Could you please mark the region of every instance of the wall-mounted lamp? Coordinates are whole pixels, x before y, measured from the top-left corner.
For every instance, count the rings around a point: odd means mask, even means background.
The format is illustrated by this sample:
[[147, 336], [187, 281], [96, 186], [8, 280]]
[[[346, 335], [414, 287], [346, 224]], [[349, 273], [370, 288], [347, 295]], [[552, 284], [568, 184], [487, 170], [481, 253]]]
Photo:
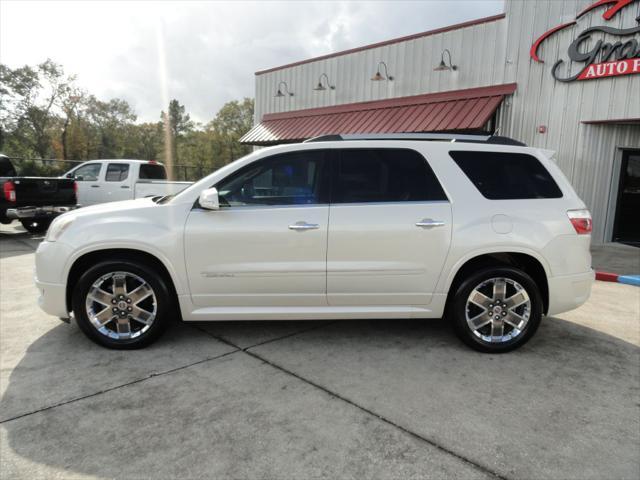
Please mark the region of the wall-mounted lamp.
[[[393, 81], [394, 77], [389, 75], [387, 66], [385, 62], [382, 61], [378, 63], [377, 70], [375, 74], [371, 79], [373, 81], [379, 81], [386, 80]], [[380, 70], [383, 65], [385, 74], [381, 76]]]
[[[278, 97], [282, 97], [286, 94], [290, 96], [294, 96], [294, 93], [290, 92], [287, 83], [284, 81], [280, 81], [278, 85], [277, 93], [273, 96]], [[282, 85], [285, 87], [282, 89], [279, 87]], [[284, 94], [283, 91], [283, 90], [284, 90]]]
[[[458, 69], [457, 65], [453, 65], [452, 62], [450, 50], [446, 49], [442, 52], [441, 56], [441, 60], [440, 64], [436, 67], [435, 66], [434, 71], [441, 71], [450, 70], [455, 71]], [[445, 52], [448, 56], [448, 60], [449, 64], [447, 65], [445, 62]]]
[[[327, 87], [332, 90], [336, 89], [335, 88], [335, 85], [331, 85], [328, 77], [326, 73], [322, 73], [319, 78], [319, 80], [317, 86], [313, 88], [316, 91], [323, 91], [327, 89]], [[323, 76], [325, 80], [326, 78], [326, 87], [325, 84], [324, 86], [322, 82]]]

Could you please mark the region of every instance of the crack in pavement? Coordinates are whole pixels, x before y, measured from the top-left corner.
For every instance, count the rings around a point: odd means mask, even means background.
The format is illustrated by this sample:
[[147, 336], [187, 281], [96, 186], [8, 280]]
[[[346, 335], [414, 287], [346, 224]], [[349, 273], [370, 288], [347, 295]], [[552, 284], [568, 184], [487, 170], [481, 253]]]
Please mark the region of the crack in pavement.
[[46, 406], [32, 411], [23, 413], [0, 421], [0, 425], [9, 422], [31, 415], [90, 398], [106, 393], [146, 381], [156, 377], [174, 373], [185, 369], [215, 360], [255, 347], [303, 333], [328, 325], [333, 322], [327, 323], [307, 329], [285, 335], [248, 346], [243, 349], [224, 339], [220, 339], [205, 330], [189, 324], [187, 321], [183, 323], [198, 331], [227, 345], [232, 346], [234, 350], [218, 355], [193, 362], [189, 364], [158, 372], [121, 384], [51, 405]]
[[[509, 478], [488, 467], [478, 463], [471, 459], [451, 449], [440, 444], [436, 441], [411, 430], [372, 410], [359, 404], [354, 401], [335, 392], [326, 387], [304, 377], [256, 353], [249, 351], [251, 349], [269, 342], [265, 342], [247, 347], [242, 349], [230, 341], [222, 337], [216, 336], [205, 330], [200, 330], [208, 335], [232, 347], [237, 348], [242, 352], [264, 363], [315, 388], [320, 390], [334, 398], [340, 400], [381, 421], [399, 430], [408, 435], [433, 447], [442, 452], [450, 455], [470, 466], [484, 473], [501, 480], [510, 480]], [[317, 327], [306, 330], [307, 331], [314, 330], [321, 327]], [[286, 338], [293, 335], [288, 335], [281, 338]], [[296, 332], [303, 333], [306, 331]]]
[[192, 363], [156, 373], [152, 373], [144, 377], [88, 394], [61, 402], [28, 412], [0, 421], [0, 425], [6, 423], [25, 417], [72, 403], [98, 396], [102, 394], [140, 383], [156, 377], [177, 372], [184, 369], [218, 359], [241, 351], [239, 348], [213, 357], [209, 357]]

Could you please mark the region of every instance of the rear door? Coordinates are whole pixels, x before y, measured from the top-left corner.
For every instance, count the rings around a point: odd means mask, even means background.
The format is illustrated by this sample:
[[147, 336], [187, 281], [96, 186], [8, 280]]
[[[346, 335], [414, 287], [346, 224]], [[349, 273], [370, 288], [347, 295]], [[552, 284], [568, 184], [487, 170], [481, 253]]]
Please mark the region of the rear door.
[[329, 305], [426, 305], [430, 302], [450, 246], [452, 214], [449, 201], [425, 158], [418, 152], [408, 149], [357, 149], [342, 149], [332, 168], [332, 188], [327, 256], [327, 292]]
[[104, 201], [109, 202], [133, 199], [132, 180], [137, 172], [133, 171], [139, 164], [132, 165], [126, 162], [108, 162], [106, 168], [104, 180], [101, 184], [105, 198]]

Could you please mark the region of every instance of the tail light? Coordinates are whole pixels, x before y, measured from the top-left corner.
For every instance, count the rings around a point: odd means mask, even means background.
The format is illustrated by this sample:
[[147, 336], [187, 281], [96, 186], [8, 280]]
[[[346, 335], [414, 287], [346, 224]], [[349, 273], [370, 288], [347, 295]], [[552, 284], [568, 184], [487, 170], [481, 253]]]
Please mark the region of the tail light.
[[78, 188], [78, 185], [76, 181], [73, 182], [73, 187], [74, 193], [77, 197]]
[[589, 210], [585, 209], [581, 209], [577, 210], [570, 210], [566, 212], [577, 234], [590, 234], [592, 231], [592, 218]]
[[3, 190], [5, 199], [9, 202], [15, 202], [16, 200], [16, 195], [15, 186], [13, 182], [11, 181], [6, 181], [3, 186]]

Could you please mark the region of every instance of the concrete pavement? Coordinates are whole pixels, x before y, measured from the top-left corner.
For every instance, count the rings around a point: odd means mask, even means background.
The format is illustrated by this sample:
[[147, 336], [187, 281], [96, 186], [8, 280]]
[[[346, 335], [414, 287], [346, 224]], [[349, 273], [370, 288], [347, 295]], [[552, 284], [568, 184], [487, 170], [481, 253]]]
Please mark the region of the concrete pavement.
[[33, 250], [39, 239], [5, 227], [0, 232], [0, 477], [5, 478], [443, 478], [640, 478], [640, 288], [597, 282], [590, 302], [577, 311], [545, 319], [534, 339], [521, 349], [506, 355], [482, 355], [462, 346], [443, 321], [273, 322], [178, 324], [150, 349], [132, 352], [110, 352], [91, 343], [76, 329], [42, 313], [35, 303], [36, 291], [32, 284]]

